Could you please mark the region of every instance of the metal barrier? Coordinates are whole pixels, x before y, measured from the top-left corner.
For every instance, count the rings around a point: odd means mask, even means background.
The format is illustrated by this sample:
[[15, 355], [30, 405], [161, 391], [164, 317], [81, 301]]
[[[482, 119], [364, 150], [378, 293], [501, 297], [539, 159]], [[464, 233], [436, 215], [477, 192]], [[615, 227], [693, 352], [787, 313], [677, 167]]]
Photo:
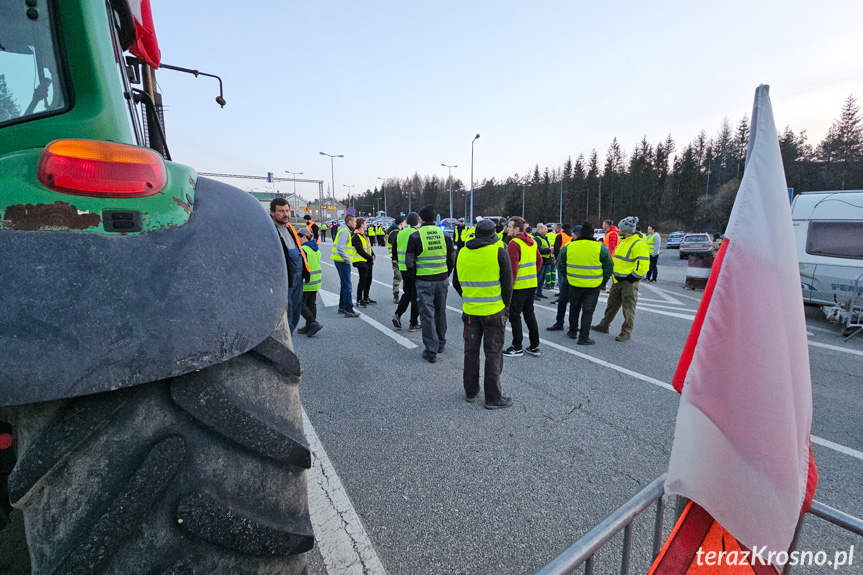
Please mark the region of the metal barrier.
[[[568, 575], [583, 565], [585, 575], [592, 575], [593, 571], [595, 554], [616, 535], [622, 531], [624, 535], [621, 565], [621, 575], [629, 575], [632, 523], [636, 518], [656, 502], [656, 514], [653, 537], [653, 558], [657, 557], [663, 542], [663, 516], [665, 509], [665, 503], [663, 498], [666, 474], [663, 474], [575, 542], [568, 548], [536, 573], [536, 575]], [[812, 506], [798, 523], [789, 552], [795, 550], [805, 517], [810, 514], [825, 520], [857, 535], [863, 536], [863, 520], [857, 518], [814, 500]], [[783, 570], [783, 575], [789, 575], [791, 568], [789, 563]]]

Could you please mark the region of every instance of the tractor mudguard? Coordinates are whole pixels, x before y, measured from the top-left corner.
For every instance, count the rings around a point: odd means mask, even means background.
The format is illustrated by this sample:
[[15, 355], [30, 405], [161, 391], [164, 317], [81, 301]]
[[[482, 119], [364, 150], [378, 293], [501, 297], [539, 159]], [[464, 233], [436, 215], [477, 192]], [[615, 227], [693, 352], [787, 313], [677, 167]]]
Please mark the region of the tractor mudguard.
[[212, 179], [198, 178], [192, 215], [183, 226], [133, 236], [9, 230], [0, 232], [0, 407], [85, 395], [133, 386], [198, 370], [245, 353], [265, 340], [280, 322], [287, 302], [287, 275], [284, 255], [276, 229], [267, 213], [251, 195]]

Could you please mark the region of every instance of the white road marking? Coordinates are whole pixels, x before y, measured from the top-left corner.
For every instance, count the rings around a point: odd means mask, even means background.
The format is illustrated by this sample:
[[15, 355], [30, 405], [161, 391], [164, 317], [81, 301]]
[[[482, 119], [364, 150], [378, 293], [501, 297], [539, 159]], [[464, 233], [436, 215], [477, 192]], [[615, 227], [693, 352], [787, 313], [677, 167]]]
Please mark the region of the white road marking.
[[671, 292], [667, 290], [655, 286], [651, 286], [652, 289], [656, 291], [662, 292], [669, 295], [673, 293], [674, 296], [692, 300], [697, 302], [701, 302], [701, 298], [680, 293]]
[[322, 302], [325, 307], [337, 306], [339, 302], [339, 294], [338, 294], [321, 289], [318, 292], [321, 297]]
[[838, 346], [817, 342], [809, 341], [809, 345], [814, 347], [818, 347], [835, 351], [861, 356], [863, 356], [863, 351], [859, 351], [846, 348]]
[[[542, 344], [575, 356], [580, 357], [594, 363], [659, 387], [677, 393], [672, 385], [662, 381], [586, 354], [578, 352], [565, 346], [540, 338], [541, 345]], [[833, 442], [811, 434], [811, 441], [817, 444], [863, 461], [863, 452]], [[446, 309], [461, 314], [461, 310], [448, 305]], [[511, 327], [507, 327], [507, 331], [511, 331]]]
[[[387, 327], [369, 316], [365, 313], [360, 313], [360, 318], [367, 323], [382, 333], [386, 335], [407, 349], [413, 349], [418, 347], [416, 344]], [[338, 294], [324, 290], [319, 290], [319, 293], [324, 301], [326, 306], [337, 305], [339, 298]], [[328, 301], [332, 303], [329, 304], [325, 303]]]
[[302, 415], [305, 434], [313, 456], [313, 464], [307, 475], [308, 483], [310, 514], [316, 540], [329, 575], [385, 575], [386, 571], [375, 551], [369, 538], [304, 409]]
[[684, 305], [683, 303], [665, 291], [646, 283], [642, 283], [642, 288], [647, 289], [660, 296], [667, 302], [680, 305]]

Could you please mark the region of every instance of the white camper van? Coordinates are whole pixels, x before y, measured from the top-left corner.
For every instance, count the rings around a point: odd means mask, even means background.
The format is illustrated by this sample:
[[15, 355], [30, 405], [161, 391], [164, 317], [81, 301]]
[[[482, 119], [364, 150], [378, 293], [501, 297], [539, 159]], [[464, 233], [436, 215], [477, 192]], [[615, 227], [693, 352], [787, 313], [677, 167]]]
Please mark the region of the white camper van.
[[819, 305], [830, 305], [844, 302], [856, 296], [863, 296], [863, 190], [808, 192], [797, 195], [792, 202], [791, 206], [804, 302]]

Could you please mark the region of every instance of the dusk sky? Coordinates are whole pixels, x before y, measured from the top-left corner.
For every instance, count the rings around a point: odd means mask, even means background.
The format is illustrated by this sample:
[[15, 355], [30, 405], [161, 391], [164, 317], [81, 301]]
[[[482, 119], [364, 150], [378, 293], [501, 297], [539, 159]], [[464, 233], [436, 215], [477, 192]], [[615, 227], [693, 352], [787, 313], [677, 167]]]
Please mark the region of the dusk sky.
[[[313, 2], [151, 1], [163, 62], [221, 75], [228, 106], [219, 109], [217, 81], [163, 70], [157, 75], [165, 100], [168, 139], [174, 159], [205, 172], [287, 176], [286, 169], [331, 186], [330, 160], [318, 152], [345, 155], [335, 160], [335, 196], [345, 197], [350, 184], [354, 194], [380, 186], [379, 178], [448, 174], [442, 163], [459, 165], [452, 176], [470, 182], [471, 141], [476, 133], [474, 182], [532, 172], [534, 165], [559, 169], [568, 158], [596, 149], [602, 159], [614, 136], [628, 153], [645, 136], [653, 146], [670, 133], [680, 149], [703, 129], [713, 138], [725, 116], [733, 126], [750, 111], [756, 86], [769, 84], [778, 129], [806, 130], [813, 146], [821, 140], [851, 93], [863, 104], [863, 51], [859, 30], [863, 9], [860, 0], [682, 2], [471, 1], [351, 2], [320, 0]], [[312, 200], [317, 196], [317, 185], [298, 184], [298, 194]], [[253, 182], [233, 181], [245, 189]], [[281, 191], [291, 191], [291, 184], [280, 184]]]

